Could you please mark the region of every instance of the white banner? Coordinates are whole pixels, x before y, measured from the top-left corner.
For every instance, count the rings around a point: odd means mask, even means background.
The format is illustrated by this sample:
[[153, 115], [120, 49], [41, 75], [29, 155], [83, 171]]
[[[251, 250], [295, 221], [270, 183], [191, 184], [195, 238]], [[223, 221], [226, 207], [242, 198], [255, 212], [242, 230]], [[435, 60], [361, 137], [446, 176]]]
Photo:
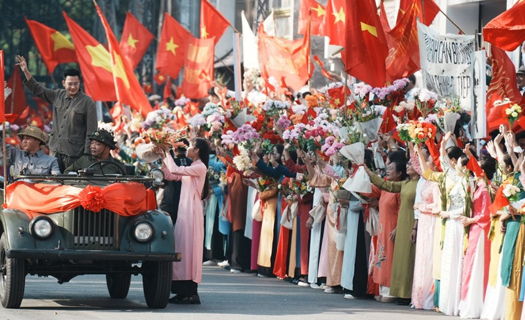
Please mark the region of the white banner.
[[484, 50], [475, 52], [474, 73], [474, 106], [471, 112], [471, 127], [472, 137], [475, 139], [483, 139], [487, 136], [486, 127], [487, 122], [486, 117], [485, 105], [486, 101], [486, 93], [487, 89], [486, 84], [486, 54]]
[[432, 29], [418, 22], [418, 33], [421, 64], [421, 69], [423, 77], [423, 86], [429, 90], [436, 92], [440, 98], [459, 98], [462, 110], [471, 111], [474, 101], [473, 89], [474, 87], [474, 73], [473, 69], [474, 65], [474, 36], [458, 35], [449, 34], [441, 35]]

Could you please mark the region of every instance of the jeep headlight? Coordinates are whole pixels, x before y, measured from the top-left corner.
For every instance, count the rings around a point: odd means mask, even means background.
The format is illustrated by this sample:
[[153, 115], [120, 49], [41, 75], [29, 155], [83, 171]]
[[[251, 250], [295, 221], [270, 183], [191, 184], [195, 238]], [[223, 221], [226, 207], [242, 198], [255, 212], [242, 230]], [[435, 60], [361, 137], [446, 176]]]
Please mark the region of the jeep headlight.
[[152, 169], [150, 172], [151, 177], [154, 179], [154, 183], [158, 183], [156, 184], [162, 183], [165, 177], [163, 171], [159, 169]]
[[141, 221], [137, 223], [136, 223], [132, 230], [133, 236], [138, 242], [147, 242], [151, 241], [153, 237], [154, 231], [153, 225], [148, 221]]
[[48, 238], [52, 236], [54, 231], [54, 223], [47, 217], [45, 217], [41, 216], [34, 219], [33, 219], [30, 227], [30, 231], [32, 235], [38, 239], [43, 240]]

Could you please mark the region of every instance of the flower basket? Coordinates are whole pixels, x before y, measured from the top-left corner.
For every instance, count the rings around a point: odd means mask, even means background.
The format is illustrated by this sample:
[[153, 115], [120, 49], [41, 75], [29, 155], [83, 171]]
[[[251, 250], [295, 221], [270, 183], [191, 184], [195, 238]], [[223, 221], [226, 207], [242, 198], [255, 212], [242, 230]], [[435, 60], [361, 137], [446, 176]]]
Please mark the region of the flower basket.
[[246, 109], [242, 109], [239, 114], [235, 117], [231, 119], [232, 123], [238, 128], [242, 127], [246, 122], [250, 122], [256, 119], [254, 116], [246, 114]]

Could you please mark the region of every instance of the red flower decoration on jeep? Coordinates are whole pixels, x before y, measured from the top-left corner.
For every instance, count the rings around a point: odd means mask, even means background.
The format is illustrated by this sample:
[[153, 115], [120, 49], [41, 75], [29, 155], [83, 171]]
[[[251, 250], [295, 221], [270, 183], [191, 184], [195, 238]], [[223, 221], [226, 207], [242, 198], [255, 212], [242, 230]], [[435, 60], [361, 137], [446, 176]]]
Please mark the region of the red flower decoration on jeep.
[[79, 193], [80, 202], [81, 206], [87, 210], [95, 212], [101, 211], [104, 207], [106, 202], [101, 188], [96, 186], [89, 185], [85, 188]]

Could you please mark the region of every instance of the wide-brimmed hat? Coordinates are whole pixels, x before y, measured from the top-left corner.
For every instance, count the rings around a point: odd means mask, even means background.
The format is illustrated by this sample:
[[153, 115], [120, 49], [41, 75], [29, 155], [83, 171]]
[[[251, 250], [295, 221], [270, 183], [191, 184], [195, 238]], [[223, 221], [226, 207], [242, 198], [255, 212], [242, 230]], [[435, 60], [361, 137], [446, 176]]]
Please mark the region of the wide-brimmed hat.
[[100, 128], [95, 131], [91, 133], [88, 137], [91, 140], [96, 140], [101, 142], [107, 145], [112, 149], [116, 149], [116, 142], [114, 141], [114, 137], [112, 133], [104, 129]]
[[29, 125], [31, 126], [28, 126], [19, 133], [18, 134], [18, 138], [19, 136], [22, 140], [24, 136], [32, 137], [40, 141], [45, 144], [47, 141], [46, 134], [39, 128], [35, 126]]
[[525, 75], [525, 65], [522, 65], [518, 70], [516, 73], [516, 74], [520, 74]]

